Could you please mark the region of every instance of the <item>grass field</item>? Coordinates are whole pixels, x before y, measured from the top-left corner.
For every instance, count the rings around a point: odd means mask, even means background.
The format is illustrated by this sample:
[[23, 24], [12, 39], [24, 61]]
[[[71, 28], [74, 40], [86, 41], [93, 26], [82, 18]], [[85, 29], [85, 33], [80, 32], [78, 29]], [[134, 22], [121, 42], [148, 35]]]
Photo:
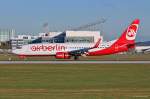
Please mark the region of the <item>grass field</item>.
[[[133, 61], [134, 60], [145, 60], [150, 61], [150, 54], [135, 54], [131, 55], [127, 54], [120, 55], [122, 54], [117, 54], [115, 55], [98, 56], [92, 56], [84, 57], [80, 57], [80, 60], [129, 60]], [[0, 61], [4, 61], [12, 59], [10, 60], [17, 60], [17, 61], [22, 60], [26, 60], [28, 61], [33, 60], [37, 61], [35, 60], [61, 60], [59, 59], [54, 59], [56, 58], [51, 56], [41, 57], [28, 57], [24, 59], [20, 59], [18, 56], [10, 54], [0, 54]], [[68, 60], [74, 60], [72, 59], [74, 58], [70, 59]], [[63, 58], [62, 60], [64, 60]]]
[[37, 65], [39, 64], [29, 65], [22, 64], [18, 65], [0, 65], [0, 99], [150, 99], [150, 64], [116, 64], [118, 65], [112, 64], [114, 65], [108, 64], [85, 64], [87, 65], [79, 64], [61, 65], [43, 64]]

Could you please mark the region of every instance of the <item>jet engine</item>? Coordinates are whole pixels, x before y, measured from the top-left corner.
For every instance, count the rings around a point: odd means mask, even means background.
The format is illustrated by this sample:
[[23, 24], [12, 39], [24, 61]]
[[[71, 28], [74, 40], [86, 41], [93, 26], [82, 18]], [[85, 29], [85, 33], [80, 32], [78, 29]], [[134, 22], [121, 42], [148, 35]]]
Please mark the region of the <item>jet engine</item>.
[[70, 56], [68, 52], [57, 52], [55, 57], [58, 59], [70, 59], [71, 58], [71, 54]]

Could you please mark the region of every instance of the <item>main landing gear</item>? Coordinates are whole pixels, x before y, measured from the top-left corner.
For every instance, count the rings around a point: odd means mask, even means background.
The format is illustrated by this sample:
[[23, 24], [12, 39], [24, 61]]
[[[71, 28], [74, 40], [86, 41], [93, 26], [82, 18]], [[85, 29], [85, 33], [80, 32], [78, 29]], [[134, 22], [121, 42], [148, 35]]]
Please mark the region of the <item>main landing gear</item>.
[[74, 56], [74, 60], [79, 60], [79, 56]]

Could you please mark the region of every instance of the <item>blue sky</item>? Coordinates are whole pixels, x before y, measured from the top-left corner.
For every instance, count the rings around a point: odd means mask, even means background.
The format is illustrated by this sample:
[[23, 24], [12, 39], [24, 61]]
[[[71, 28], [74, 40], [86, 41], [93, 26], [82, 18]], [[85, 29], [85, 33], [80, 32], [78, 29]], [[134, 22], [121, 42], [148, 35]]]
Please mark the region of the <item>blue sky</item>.
[[22, 33], [37, 34], [40, 32], [43, 32], [42, 24], [48, 21], [50, 30], [63, 30], [67, 27], [69, 26], [73, 27], [77, 27], [84, 24], [92, 22], [101, 18], [105, 18], [108, 20], [102, 26], [102, 28], [104, 39], [108, 40], [117, 38], [122, 32], [131, 22], [134, 18], [139, 18], [141, 21], [140, 29], [137, 36], [138, 41], [146, 40], [150, 40], [150, 32], [149, 34], [150, 29], [149, 25], [150, 21], [150, 12], [149, 14], [150, 6], [150, 0], [0, 0], [0, 27], [3, 28], [12, 28], [16, 29], [17, 33], [22, 34]]

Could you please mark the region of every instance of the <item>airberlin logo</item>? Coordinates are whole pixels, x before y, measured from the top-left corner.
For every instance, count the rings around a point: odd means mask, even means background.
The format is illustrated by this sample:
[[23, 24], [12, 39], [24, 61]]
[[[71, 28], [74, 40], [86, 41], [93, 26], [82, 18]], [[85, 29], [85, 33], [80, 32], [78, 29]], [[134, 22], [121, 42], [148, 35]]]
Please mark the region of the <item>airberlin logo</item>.
[[126, 36], [126, 39], [129, 40], [134, 40], [136, 36], [136, 33], [138, 28], [138, 24], [133, 24], [129, 27], [128, 28]]
[[64, 46], [59, 45], [55, 44], [57, 45], [34, 45], [29, 48], [33, 51], [65, 51], [66, 47]]

